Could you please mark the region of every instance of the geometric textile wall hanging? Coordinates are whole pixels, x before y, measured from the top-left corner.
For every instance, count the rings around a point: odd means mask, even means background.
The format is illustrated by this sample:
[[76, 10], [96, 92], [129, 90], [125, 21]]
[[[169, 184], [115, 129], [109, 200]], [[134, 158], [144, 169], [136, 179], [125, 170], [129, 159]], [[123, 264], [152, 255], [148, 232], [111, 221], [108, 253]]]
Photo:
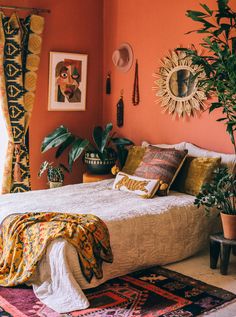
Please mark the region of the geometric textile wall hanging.
[[25, 136], [28, 128], [35, 97], [36, 84], [37, 78], [37, 71], [39, 66], [42, 41], [42, 34], [44, 26], [44, 18], [34, 14], [23, 19], [19, 18], [14, 12], [9, 18], [0, 11], [0, 92], [1, 104], [8, 133], [8, 148], [4, 171], [2, 189], [2, 193], [17, 192], [22, 192], [30, 190], [30, 175], [28, 150], [25, 144]]
[[[156, 95], [158, 99], [157, 102], [161, 102], [161, 106], [163, 110], [174, 116], [182, 117], [187, 116], [193, 116], [204, 108], [204, 103], [203, 101], [207, 99], [203, 87], [198, 87], [198, 79], [204, 79], [204, 74], [203, 70], [200, 66], [193, 64], [192, 59], [186, 55], [185, 51], [170, 51], [170, 54], [161, 60], [161, 65], [158, 70], [153, 76], [156, 78], [153, 89], [156, 91]], [[198, 74], [196, 78], [193, 77]]]

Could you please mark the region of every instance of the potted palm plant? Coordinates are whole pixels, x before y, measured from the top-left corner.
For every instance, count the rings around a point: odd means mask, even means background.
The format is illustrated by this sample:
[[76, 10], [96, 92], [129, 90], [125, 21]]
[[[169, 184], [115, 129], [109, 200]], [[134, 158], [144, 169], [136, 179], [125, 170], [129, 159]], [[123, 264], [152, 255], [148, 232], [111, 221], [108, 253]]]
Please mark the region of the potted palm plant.
[[117, 159], [119, 160], [121, 167], [124, 165], [128, 151], [126, 146], [134, 144], [130, 139], [115, 137], [115, 135], [111, 133], [113, 127], [112, 123], [108, 123], [103, 130], [103, 127], [98, 126], [93, 129], [93, 143], [89, 142], [89, 140], [78, 137], [70, 132], [67, 128], [62, 125], [54, 130], [52, 133], [45, 137], [42, 143], [41, 151], [45, 152], [54, 147], [58, 147], [55, 155], [57, 159], [69, 146], [68, 161], [70, 170], [72, 170], [73, 163], [84, 153], [84, 161], [89, 171], [94, 174], [105, 174], [110, 173], [111, 169], [114, 165]]
[[61, 187], [63, 185], [64, 179], [64, 171], [65, 171], [69, 172], [67, 168], [62, 164], [61, 164], [57, 166], [53, 166], [53, 162], [44, 161], [41, 165], [38, 174], [39, 178], [40, 177], [45, 173], [43, 172], [47, 172], [47, 177], [50, 189], [51, 188]]
[[[188, 56], [190, 56], [195, 64], [201, 66], [205, 73], [205, 77], [198, 80], [198, 85], [204, 88], [207, 94], [214, 97], [209, 109], [209, 113], [216, 110], [221, 110], [222, 116], [216, 120], [225, 124], [227, 132], [229, 135], [236, 155], [236, 144], [235, 140], [236, 122], [236, 38], [234, 37], [236, 26], [236, 13], [228, 6], [229, 0], [217, 0], [217, 10], [210, 9], [206, 4], [201, 4], [203, 11], [197, 11], [187, 10], [187, 16], [201, 25], [199, 29], [190, 32], [196, 32], [204, 35], [203, 41], [200, 45], [208, 52], [200, 55], [192, 44], [192, 49], [181, 48], [178, 50], [184, 50]], [[235, 187], [236, 185], [235, 174], [227, 169], [223, 168], [215, 171], [214, 177], [211, 183], [204, 185], [196, 198], [195, 203], [197, 206], [204, 205], [207, 210], [215, 207], [221, 211], [221, 215], [225, 237], [231, 239], [236, 239], [236, 231], [225, 228], [230, 224], [235, 230], [236, 225], [236, 209], [235, 200], [236, 194]], [[217, 100], [213, 100], [216, 96]]]

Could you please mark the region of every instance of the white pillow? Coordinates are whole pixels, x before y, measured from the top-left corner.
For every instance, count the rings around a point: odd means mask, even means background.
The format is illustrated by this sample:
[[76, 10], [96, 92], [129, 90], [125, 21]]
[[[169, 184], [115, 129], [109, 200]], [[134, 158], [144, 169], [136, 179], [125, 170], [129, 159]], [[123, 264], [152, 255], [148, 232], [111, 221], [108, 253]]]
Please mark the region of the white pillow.
[[159, 180], [151, 179], [147, 179], [140, 177], [132, 175], [127, 174], [122, 172], [119, 172], [116, 176], [116, 177], [113, 184], [113, 189], [118, 190], [120, 190], [133, 193], [141, 196], [144, 198], [151, 198], [154, 196], [160, 185], [160, 181]]
[[158, 147], [163, 148], [174, 148], [178, 150], [184, 150], [185, 148], [185, 142], [181, 142], [176, 144], [151, 144], [146, 141], [144, 141], [141, 143], [142, 147], [148, 147], [149, 145]]
[[212, 151], [201, 148], [190, 143], [186, 142], [185, 145], [186, 147], [184, 148], [188, 150], [188, 154], [189, 156], [200, 157], [209, 157], [216, 158], [220, 157], [221, 159], [221, 164], [227, 166], [231, 172], [233, 171], [236, 164], [236, 155], [234, 154], [228, 154]]

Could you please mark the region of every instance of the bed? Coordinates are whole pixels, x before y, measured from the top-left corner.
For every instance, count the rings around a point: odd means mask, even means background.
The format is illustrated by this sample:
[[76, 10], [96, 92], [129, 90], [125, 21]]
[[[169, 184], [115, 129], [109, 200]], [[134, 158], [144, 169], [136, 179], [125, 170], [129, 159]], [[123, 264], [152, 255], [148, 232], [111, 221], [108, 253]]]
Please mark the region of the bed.
[[83, 289], [95, 287], [109, 279], [146, 267], [156, 265], [162, 265], [184, 259], [198, 252], [205, 244], [215, 222], [216, 213], [206, 217], [204, 209], [193, 206], [194, 196], [171, 191], [169, 196], [150, 199], [144, 199], [131, 193], [113, 190], [112, 186], [113, 180], [105, 180], [100, 182], [65, 186], [57, 189], [41, 190], [24, 193], [2, 195], [0, 201], [0, 223], [8, 214], [45, 211], [76, 213], [89, 213], [94, 214], [101, 218], [106, 224], [110, 233], [111, 246], [114, 254], [113, 264], [103, 263], [103, 278], [99, 280], [95, 278], [88, 284], [81, 272], [76, 251], [72, 245], [62, 239], [58, 239], [51, 242], [44, 257], [39, 264], [38, 269], [30, 281], [37, 297], [45, 304], [59, 313], [63, 313], [87, 308], [89, 303], [82, 290]]

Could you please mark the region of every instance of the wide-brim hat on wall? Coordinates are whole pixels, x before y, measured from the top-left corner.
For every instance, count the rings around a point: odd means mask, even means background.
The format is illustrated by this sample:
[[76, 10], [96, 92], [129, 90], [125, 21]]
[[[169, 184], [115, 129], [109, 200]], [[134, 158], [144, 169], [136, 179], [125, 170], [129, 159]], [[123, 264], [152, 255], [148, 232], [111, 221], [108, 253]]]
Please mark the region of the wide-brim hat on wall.
[[112, 60], [114, 64], [119, 70], [123, 72], [127, 72], [131, 67], [133, 62], [133, 51], [131, 46], [127, 43], [122, 43], [119, 48], [114, 51], [112, 56]]

